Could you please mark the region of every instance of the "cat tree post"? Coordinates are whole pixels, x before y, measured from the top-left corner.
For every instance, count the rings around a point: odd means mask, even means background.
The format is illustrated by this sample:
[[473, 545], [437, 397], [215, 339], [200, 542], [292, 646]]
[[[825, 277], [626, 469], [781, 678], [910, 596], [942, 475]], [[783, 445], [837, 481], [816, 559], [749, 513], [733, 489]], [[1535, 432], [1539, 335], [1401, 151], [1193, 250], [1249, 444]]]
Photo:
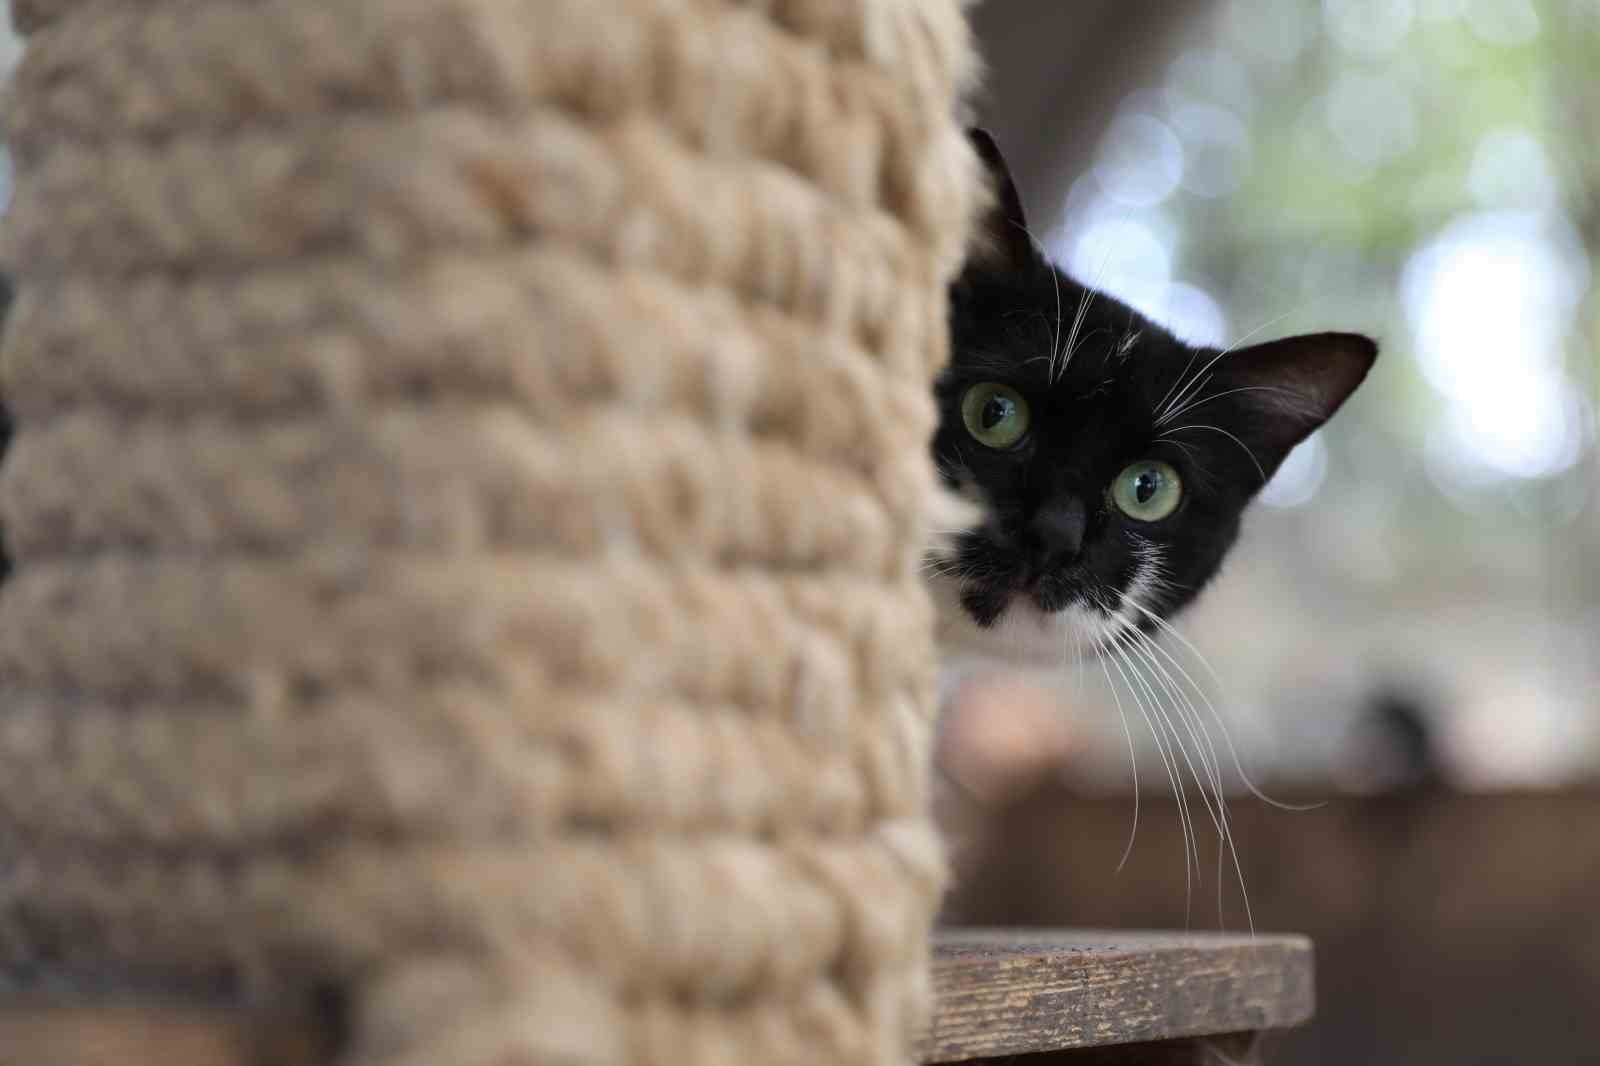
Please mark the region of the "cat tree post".
[[925, 1008], [927, 932], [942, 868], [923, 793], [933, 665], [918, 563], [933, 482], [924, 447], [934, 416], [927, 383], [945, 355], [944, 284], [959, 260], [975, 176], [952, 109], [972, 64], [954, 0], [777, 0], [771, 3], [559, 0], [14, 0], [17, 25], [33, 35], [7, 111], [17, 182], [0, 249], [19, 285], [0, 383], [19, 430], [0, 479], [0, 513], [18, 565], [0, 606], [0, 981], [69, 998], [177, 990], [250, 1002], [296, 1001], [313, 989], [350, 1017], [345, 1061], [397, 1063], [898, 1062]]

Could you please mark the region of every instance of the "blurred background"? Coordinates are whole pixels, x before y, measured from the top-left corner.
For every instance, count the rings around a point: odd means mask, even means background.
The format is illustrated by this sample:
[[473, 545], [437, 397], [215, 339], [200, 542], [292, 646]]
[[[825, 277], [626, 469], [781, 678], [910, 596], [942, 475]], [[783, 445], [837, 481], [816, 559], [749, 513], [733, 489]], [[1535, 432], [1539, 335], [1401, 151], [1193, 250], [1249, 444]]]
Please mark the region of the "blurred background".
[[[1320, 1017], [1270, 1050], [1269, 1061], [1296, 1064], [1594, 1063], [1600, 1055], [1600, 585], [1600, 469], [1595, 445], [1600, 347], [1600, 0], [987, 0], [972, 11], [990, 69], [980, 114], [1006, 150], [1039, 237], [1058, 262], [1197, 342], [1330, 329], [1368, 331], [1384, 345], [1377, 371], [1332, 426], [1301, 446], [1268, 487], [1224, 576], [1165, 642], [1174, 679], [1215, 733], [1238, 867], [1191, 786], [1196, 842], [1187, 847], [1161, 753], [1137, 722], [1138, 828], [1131, 845], [1135, 785], [1119, 707], [1178, 696], [1124, 676], [1115, 692], [1098, 669], [1040, 677], [969, 677], [952, 693], [940, 758], [958, 800], [953, 822], [961, 874], [947, 917], [989, 923], [1301, 930], [1317, 938]], [[1225, 725], [1243, 767], [1266, 792], [1311, 810], [1283, 810], [1250, 795], [1220, 736]], [[16, 61], [18, 42], [0, 30], [0, 70]], [[9, 168], [0, 157], [0, 204], [9, 196]], [[1186, 850], [1202, 869], [1186, 879]]]
[[[1224, 681], [1231, 731], [1247, 764], [1280, 779], [1327, 779], [1360, 789], [1373, 770], [1367, 718], [1399, 700], [1416, 713], [1449, 780], [1465, 788], [1554, 787], [1600, 771], [1600, 485], [1594, 446], [1600, 299], [1591, 259], [1600, 242], [1600, 3], [1595, 0], [1227, 0], [1218, 4], [1108, 4], [1109, 41], [1084, 26], [1079, 4], [992, 0], [976, 9], [992, 77], [982, 113], [1012, 160], [1039, 237], [1058, 262], [1193, 340], [1215, 344], [1330, 328], [1374, 334], [1384, 349], [1375, 374], [1331, 426], [1299, 448], [1268, 488], [1226, 575], [1181, 627]], [[1107, 718], [1095, 695], [1073, 696], [1097, 706], [1081, 716], [1080, 741], [1125, 747], [1114, 713], [1105, 737], [1081, 735]], [[1074, 38], [1104, 76], [1090, 99], [1079, 84]]]
[[[1595, 448], [1600, 343], [1600, 0], [1217, 0], [1213, 2], [986, 0], [973, 13], [990, 70], [980, 112], [1009, 158], [1037, 235], [1058, 263], [1194, 340], [1218, 344], [1323, 329], [1367, 331], [1384, 347], [1376, 372], [1330, 427], [1298, 449], [1264, 494], [1224, 575], [1165, 641], [1171, 672], [1214, 733], [1240, 864], [1224, 852], [1218, 905], [1218, 832], [1191, 782], [1199, 872], [1185, 889], [1185, 844], [1167, 770], [1138, 708], [1177, 700], [1160, 683], [1089, 670], [1034, 678], [972, 676], [951, 695], [940, 759], [962, 802], [956, 829], [961, 878], [948, 919], [991, 923], [1285, 929], [1311, 933], [1319, 947], [1319, 1020], [1270, 1051], [1269, 1063], [1595, 1063], [1600, 1055], [1600, 651], [1600, 459]], [[1247, 774], [1272, 797], [1316, 808], [1284, 811], [1249, 794], [1218, 730], [1224, 722]], [[1122, 712], [1130, 717], [1139, 770], [1139, 828], [1123, 868], [1135, 803]]]

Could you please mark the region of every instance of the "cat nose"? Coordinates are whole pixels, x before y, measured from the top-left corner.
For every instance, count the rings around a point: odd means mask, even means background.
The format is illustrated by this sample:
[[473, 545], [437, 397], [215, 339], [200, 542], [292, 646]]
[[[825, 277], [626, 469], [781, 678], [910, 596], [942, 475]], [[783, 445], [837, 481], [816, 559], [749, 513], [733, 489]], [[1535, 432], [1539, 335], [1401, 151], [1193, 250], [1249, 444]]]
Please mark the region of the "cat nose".
[[1026, 528], [1028, 538], [1046, 561], [1055, 562], [1069, 560], [1076, 557], [1081, 550], [1087, 524], [1087, 512], [1081, 500], [1074, 497], [1044, 504], [1029, 521]]

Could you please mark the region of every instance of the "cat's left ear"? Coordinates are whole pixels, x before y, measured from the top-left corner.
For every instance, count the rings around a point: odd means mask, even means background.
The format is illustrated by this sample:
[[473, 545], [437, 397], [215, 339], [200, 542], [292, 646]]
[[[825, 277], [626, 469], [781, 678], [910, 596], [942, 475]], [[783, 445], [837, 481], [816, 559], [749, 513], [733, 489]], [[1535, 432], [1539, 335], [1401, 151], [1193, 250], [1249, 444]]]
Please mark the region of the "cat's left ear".
[[1002, 266], [1014, 269], [1022, 269], [1039, 261], [1040, 257], [1029, 234], [1020, 198], [1007, 164], [993, 135], [983, 128], [968, 129], [968, 139], [988, 174], [993, 199], [978, 221], [974, 252], [976, 256], [994, 258]]
[[[1204, 393], [1225, 399], [1233, 425], [1231, 429], [1249, 449], [1269, 479], [1291, 449], [1330, 419], [1366, 377], [1378, 354], [1377, 342], [1363, 335], [1343, 333], [1321, 333], [1291, 337], [1232, 351], [1217, 357]], [[1204, 409], [1197, 404], [1190, 421], [1207, 422]]]

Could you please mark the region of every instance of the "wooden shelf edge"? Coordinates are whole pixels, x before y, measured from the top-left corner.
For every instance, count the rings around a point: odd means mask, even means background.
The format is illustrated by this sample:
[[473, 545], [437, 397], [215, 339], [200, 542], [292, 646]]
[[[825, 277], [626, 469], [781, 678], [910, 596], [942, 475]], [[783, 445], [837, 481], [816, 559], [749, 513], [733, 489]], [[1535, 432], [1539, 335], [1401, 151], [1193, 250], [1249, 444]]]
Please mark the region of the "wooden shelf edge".
[[936, 1010], [919, 1050], [920, 1061], [928, 1063], [1292, 1027], [1311, 1019], [1314, 1003], [1313, 948], [1308, 938], [1295, 935], [1243, 935], [1148, 932], [956, 928], [935, 932], [933, 976]]
[[[942, 929], [935, 932], [932, 978], [936, 1003], [932, 1022], [917, 1051], [922, 1063], [935, 1063], [1293, 1027], [1311, 1018], [1313, 1003], [1313, 952], [1306, 937], [1279, 935], [1244, 936], [1057, 930]], [[65, 1004], [25, 999], [0, 1000], [0, 1066], [125, 1066], [159, 1061], [163, 1066], [316, 1066], [327, 1061], [325, 1042], [304, 1018], [254, 1018], [240, 1010], [166, 1003]]]

